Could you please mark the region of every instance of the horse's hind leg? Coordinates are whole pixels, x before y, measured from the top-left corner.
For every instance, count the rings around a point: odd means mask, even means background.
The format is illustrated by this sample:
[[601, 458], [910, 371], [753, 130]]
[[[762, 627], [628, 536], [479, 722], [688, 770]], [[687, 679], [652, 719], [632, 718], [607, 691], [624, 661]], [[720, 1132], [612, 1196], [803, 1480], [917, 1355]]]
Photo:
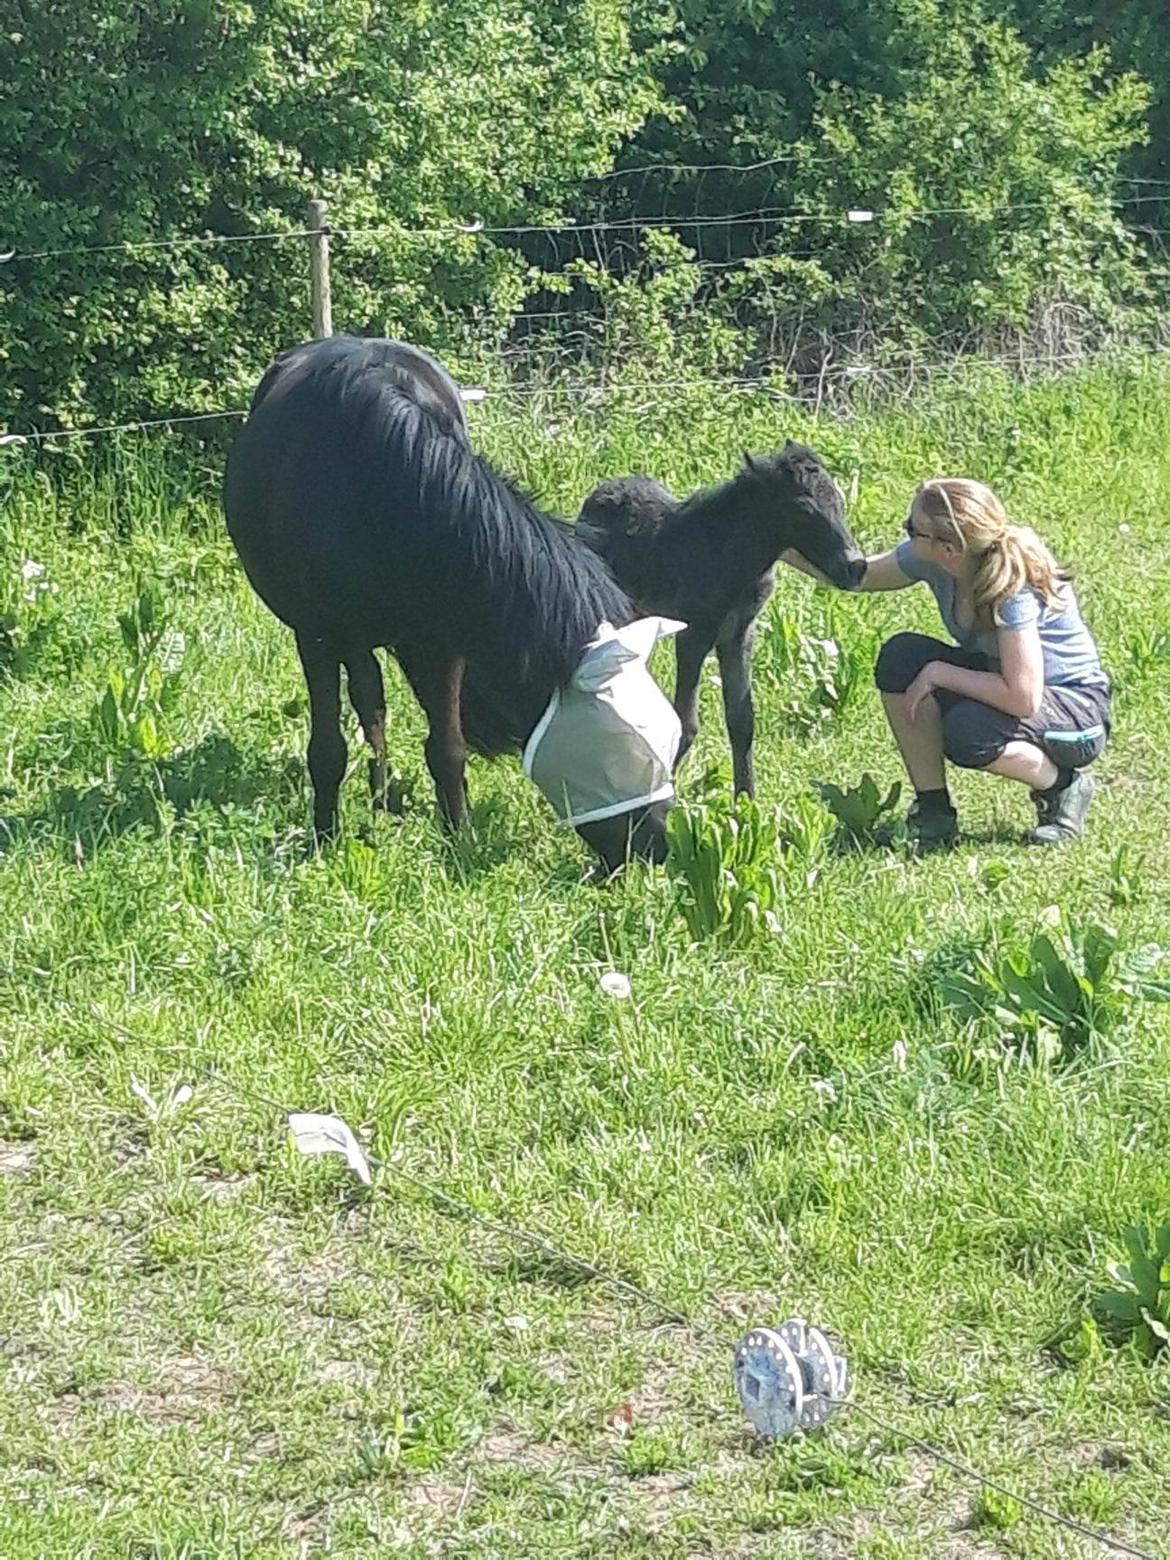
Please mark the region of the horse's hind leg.
[[753, 750], [755, 718], [751, 684], [750, 660], [754, 626], [753, 621], [739, 628], [727, 639], [717, 643], [716, 650], [720, 671], [725, 718], [732, 751], [735, 794], [755, 798]]
[[387, 713], [382, 672], [373, 649], [349, 653], [345, 658], [348, 692], [351, 704], [361, 723], [366, 741], [372, 751], [369, 766], [369, 783], [374, 808], [396, 813], [402, 812], [402, 795], [392, 776], [388, 778], [386, 760], [386, 723]]
[[336, 833], [338, 814], [338, 795], [347, 760], [347, 749], [340, 722], [340, 656], [325, 641], [297, 633], [296, 642], [309, 693], [311, 727], [308, 748], [308, 766], [314, 793], [314, 829], [319, 839], [329, 838]]
[[411, 654], [408, 674], [416, 695], [428, 718], [429, 732], [424, 748], [427, 764], [435, 784], [441, 815], [452, 829], [459, 829], [463, 819], [466, 792], [465, 779], [466, 744], [461, 724], [461, 694], [464, 666], [463, 659], [442, 655], [432, 657]]

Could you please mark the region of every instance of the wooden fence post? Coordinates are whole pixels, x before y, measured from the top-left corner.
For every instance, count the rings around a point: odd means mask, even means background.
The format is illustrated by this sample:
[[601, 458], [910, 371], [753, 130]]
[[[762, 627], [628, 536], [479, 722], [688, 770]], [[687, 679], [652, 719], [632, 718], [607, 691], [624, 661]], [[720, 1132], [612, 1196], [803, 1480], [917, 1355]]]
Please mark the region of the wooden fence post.
[[329, 246], [329, 231], [324, 200], [314, 199], [309, 201], [307, 226], [309, 233], [312, 322], [313, 334], [316, 338], [329, 337], [333, 334], [332, 321]]

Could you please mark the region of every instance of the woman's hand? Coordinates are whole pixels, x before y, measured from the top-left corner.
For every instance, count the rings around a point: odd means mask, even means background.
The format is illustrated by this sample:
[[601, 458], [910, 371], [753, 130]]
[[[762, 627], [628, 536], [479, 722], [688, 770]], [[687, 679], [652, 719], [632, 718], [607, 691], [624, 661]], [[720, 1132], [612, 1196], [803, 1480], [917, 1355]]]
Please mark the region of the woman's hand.
[[916, 719], [925, 699], [936, 691], [941, 685], [938, 675], [944, 663], [933, 661], [926, 664], [910, 684], [905, 692], [907, 714], [911, 720]]

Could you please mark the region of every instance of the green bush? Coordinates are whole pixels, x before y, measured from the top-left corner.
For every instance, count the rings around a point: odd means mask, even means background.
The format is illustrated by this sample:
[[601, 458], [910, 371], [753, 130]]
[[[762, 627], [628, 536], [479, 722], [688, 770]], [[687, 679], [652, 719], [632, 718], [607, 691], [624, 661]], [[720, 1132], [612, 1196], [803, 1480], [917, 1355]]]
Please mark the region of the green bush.
[[[0, 271], [0, 306], [7, 326], [0, 344], [0, 424], [20, 429], [49, 423], [239, 406], [275, 350], [308, 334], [306, 245], [303, 239], [82, 254], [25, 262], [20, 255], [202, 234], [233, 238], [304, 228], [308, 197], [328, 197], [330, 222], [339, 229], [557, 221], [584, 176], [607, 168], [617, 140], [637, 126], [658, 94], [646, 67], [631, 54], [621, 0], [593, 0], [583, 6], [459, 0], [401, 10], [370, 0], [340, 0], [324, 8], [295, 0], [167, 0], [141, 7], [44, 1], [21, 7], [0, 31], [0, 177], [6, 196], [4, 247], [18, 252]], [[385, 330], [456, 353], [468, 320], [481, 341], [515, 309], [526, 288], [519, 254], [476, 236], [454, 238], [384, 231], [335, 241], [334, 312], [337, 328]]]
[[[731, 171], [667, 178], [662, 200], [679, 218], [714, 210], [771, 212], [776, 220], [697, 236], [706, 260], [762, 255], [750, 280], [739, 273], [711, 286], [755, 332], [762, 350], [790, 347], [797, 335], [821, 355], [826, 337], [847, 332], [867, 351], [889, 338], [920, 343], [1043, 326], [1045, 341], [1088, 332], [1144, 297], [1142, 256], [1115, 206], [1119, 169], [1146, 138], [1151, 88], [1137, 76], [1112, 68], [1099, 40], [1115, 36], [1114, 22], [1084, 26], [1083, 9], [1055, 0], [1033, 33], [1029, 8], [984, 0], [840, 0], [812, 8], [785, 0], [692, 0], [682, 9], [677, 48], [661, 67], [666, 97], [686, 112], [650, 120], [626, 155], [632, 165], [654, 158], [734, 165], [781, 156], [784, 160], [744, 176]], [[1052, 47], [1058, 18], [1077, 30], [1075, 46]], [[1143, 72], [1150, 54], [1121, 48], [1121, 57]], [[874, 222], [849, 223], [849, 210], [875, 211]], [[644, 188], [631, 179], [632, 202]]]
[[[994, 0], [839, 0], [813, 10], [789, 0], [590, 1], [578, 6], [486, 0], [398, 9], [363, 0], [313, 8], [303, 0], [170, 0], [132, 9], [48, 1], [22, 7], [0, 34], [0, 170], [7, 197], [5, 244], [16, 252], [0, 269], [0, 428], [33, 428], [240, 407], [273, 352], [308, 333], [306, 240], [248, 241], [303, 228], [309, 196], [326, 196], [334, 230], [334, 316], [338, 329], [395, 333], [434, 348], [466, 374], [500, 374], [498, 350], [527, 299], [548, 293], [570, 312], [573, 351], [603, 355], [618, 370], [685, 366], [705, 374], [821, 366], [841, 337], [880, 361], [883, 346], [985, 344], [1022, 333], [1058, 347], [1095, 341], [1152, 313], [1153, 274], [1118, 208], [1119, 168], [1146, 136], [1150, 88], [1091, 48], [1083, 19], [1050, 0], [1033, 30], [1021, 8]], [[690, 220], [678, 230], [539, 236], [489, 230], [563, 222], [567, 215]], [[782, 158], [752, 172], [653, 173], [596, 187], [622, 147], [627, 166], [658, 156], [714, 165]], [[1142, 65], [1147, 33], [1129, 5], [1120, 57]], [[163, 235], [232, 241], [125, 251]], [[693, 226], [694, 216], [751, 215], [739, 225]], [[846, 222], [851, 207], [879, 213], [874, 223]]]

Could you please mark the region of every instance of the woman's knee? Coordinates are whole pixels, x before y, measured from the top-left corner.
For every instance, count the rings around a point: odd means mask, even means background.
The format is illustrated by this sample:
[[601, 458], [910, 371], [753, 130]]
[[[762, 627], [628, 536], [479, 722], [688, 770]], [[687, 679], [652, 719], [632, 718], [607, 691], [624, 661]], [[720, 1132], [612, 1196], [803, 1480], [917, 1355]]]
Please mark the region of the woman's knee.
[[937, 644], [926, 636], [911, 632], [901, 632], [894, 635], [881, 646], [875, 662], [874, 675], [876, 685], [882, 693], [902, 694], [907, 690], [925, 664], [937, 657]]
[[953, 706], [943, 714], [942, 737], [944, 755], [948, 761], [958, 767], [970, 769], [985, 769], [1001, 756], [1010, 738], [1005, 722], [999, 718], [999, 712], [975, 701], [965, 700]]

